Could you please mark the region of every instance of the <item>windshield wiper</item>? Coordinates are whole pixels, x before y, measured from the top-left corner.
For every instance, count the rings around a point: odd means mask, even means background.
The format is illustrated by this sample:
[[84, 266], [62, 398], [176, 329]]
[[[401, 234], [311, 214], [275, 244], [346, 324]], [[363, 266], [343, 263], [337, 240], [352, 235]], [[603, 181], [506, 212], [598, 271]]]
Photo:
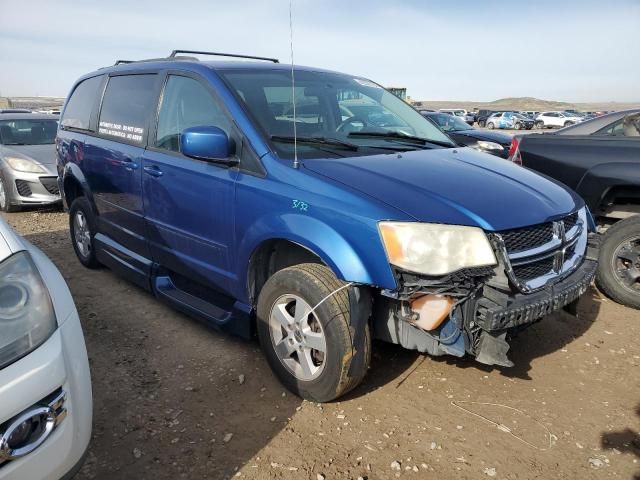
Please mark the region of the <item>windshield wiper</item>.
[[360, 131], [356, 132], [352, 132], [348, 134], [349, 137], [372, 138], [378, 138], [387, 139], [393, 141], [413, 142], [425, 145], [428, 143], [449, 148], [454, 148], [453, 144], [436, 140], [427, 139], [411, 135], [396, 131], [381, 132], [373, 131]]
[[295, 142], [303, 144], [316, 145], [323, 145], [342, 148], [352, 151], [357, 151], [359, 147], [355, 144], [332, 138], [309, 136], [283, 136], [273, 135], [269, 138], [274, 141], [286, 143], [293, 143]]

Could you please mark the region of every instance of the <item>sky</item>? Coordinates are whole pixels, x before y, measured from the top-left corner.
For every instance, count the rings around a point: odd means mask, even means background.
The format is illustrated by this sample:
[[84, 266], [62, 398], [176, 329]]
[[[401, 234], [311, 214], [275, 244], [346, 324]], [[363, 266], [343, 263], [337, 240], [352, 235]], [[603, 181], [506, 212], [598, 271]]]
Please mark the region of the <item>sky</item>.
[[[293, 0], [294, 63], [339, 71], [369, 78], [387, 86], [404, 86], [415, 100], [450, 100], [491, 101], [499, 98], [525, 96], [573, 102], [640, 102], [640, 0], [541, 0], [529, 1], [505, 0], [373, 0], [363, 1], [331, 0]], [[82, 0], [0, 0], [0, 96], [66, 96], [74, 81], [82, 75], [120, 59], [139, 59], [165, 56], [174, 49], [206, 50], [279, 57], [282, 62], [290, 62], [289, 23], [289, 0], [169, 0]]]

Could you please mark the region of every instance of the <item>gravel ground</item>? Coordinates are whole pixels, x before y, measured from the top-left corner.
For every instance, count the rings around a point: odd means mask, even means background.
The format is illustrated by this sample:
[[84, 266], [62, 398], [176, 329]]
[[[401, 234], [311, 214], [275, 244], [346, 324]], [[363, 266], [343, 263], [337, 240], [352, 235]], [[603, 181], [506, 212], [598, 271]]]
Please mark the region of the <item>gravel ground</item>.
[[470, 360], [435, 359], [391, 345], [375, 344], [373, 364], [363, 384], [340, 402], [322, 405], [306, 402], [286, 393], [270, 372], [256, 342], [246, 342], [212, 330], [163, 305], [149, 295], [106, 270], [90, 271], [81, 267], [70, 246], [66, 214], [54, 211], [3, 215], [16, 230], [49, 255], [62, 272], [74, 296], [85, 332], [93, 377], [94, 427], [89, 457], [77, 479], [213, 479], [234, 477], [253, 479], [357, 479], [416, 478], [463, 479], [640, 478], [640, 345], [640, 312], [619, 306], [592, 290], [581, 299], [577, 318], [566, 313], [554, 314], [528, 330], [513, 342], [511, 357], [517, 365], [511, 369], [486, 368]]

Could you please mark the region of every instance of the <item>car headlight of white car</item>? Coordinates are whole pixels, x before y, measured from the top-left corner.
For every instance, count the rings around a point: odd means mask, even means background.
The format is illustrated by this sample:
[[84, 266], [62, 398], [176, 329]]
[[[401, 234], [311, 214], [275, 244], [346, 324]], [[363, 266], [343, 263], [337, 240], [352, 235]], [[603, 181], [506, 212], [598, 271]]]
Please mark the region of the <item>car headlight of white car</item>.
[[488, 141], [484, 141], [480, 140], [476, 144], [478, 148], [485, 150], [493, 150], [500, 151], [504, 149], [501, 145], [495, 142]]
[[475, 227], [452, 225], [409, 222], [379, 222], [379, 228], [380, 234], [390, 263], [398, 267], [409, 271], [433, 276], [444, 275], [465, 268], [496, 265], [496, 256], [486, 235], [482, 229]]
[[32, 161], [28, 159], [17, 157], [11, 157], [9, 156], [4, 158], [7, 163], [13, 170], [30, 173], [46, 173], [46, 170], [39, 165]]
[[52, 303], [47, 289], [29, 253], [22, 251], [7, 258], [0, 263], [0, 369], [24, 356], [42, 344], [56, 330], [56, 319]]

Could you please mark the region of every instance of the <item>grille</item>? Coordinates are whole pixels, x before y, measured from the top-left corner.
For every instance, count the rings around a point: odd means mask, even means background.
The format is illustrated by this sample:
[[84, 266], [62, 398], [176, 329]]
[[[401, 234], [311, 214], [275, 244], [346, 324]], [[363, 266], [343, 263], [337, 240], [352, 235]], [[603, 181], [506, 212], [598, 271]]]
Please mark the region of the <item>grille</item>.
[[548, 223], [500, 233], [506, 246], [508, 253], [515, 253], [539, 247], [547, 243], [553, 239], [553, 227], [552, 223]]
[[565, 231], [568, 231], [575, 226], [578, 220], [578, 212], [576, 212], [568, 216], [563, 220], [564, 222]]
[[40, 181], [44, 187], [50, 194], [55, 195], [59, 195], [59, 187], [57, 181], [57, 177], [40, 177]]
[[23, 180], [15, 180], [16, 187], [18, 192], [20, 196], [24, 197], [28, 197], [32, 195], [32, 192], [28, 182]]
[[513, 269], [515, 274], [518, 279], [527, 281], [536, 278], [540, 277], [552, 271], [553, 267], [553, 257], [514, 267]]

